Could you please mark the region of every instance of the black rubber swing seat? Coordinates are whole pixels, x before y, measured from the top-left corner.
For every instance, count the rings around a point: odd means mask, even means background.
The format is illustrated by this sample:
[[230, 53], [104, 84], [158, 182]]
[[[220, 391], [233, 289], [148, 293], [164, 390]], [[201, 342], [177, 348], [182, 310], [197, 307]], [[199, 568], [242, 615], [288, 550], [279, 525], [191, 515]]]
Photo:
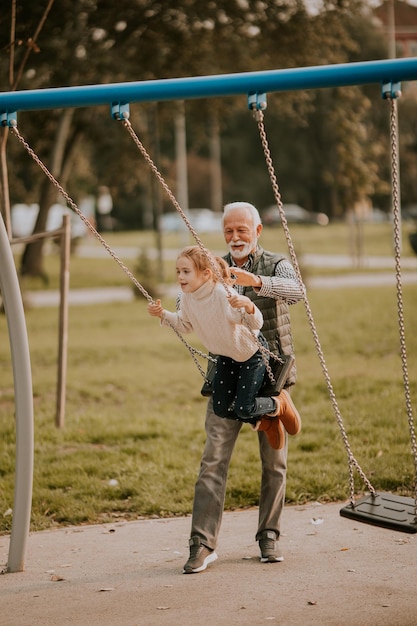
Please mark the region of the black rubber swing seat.
[[354, 506], [350, 503], [340, 510], [340, 515], [352, 519], [362, 522], [402, 532], [413, 533], [417, 532], [416, 504], [414, 498], [399, 496], [388, 493], [379, 493], [375, 495], [371, 494], [355, 502]]

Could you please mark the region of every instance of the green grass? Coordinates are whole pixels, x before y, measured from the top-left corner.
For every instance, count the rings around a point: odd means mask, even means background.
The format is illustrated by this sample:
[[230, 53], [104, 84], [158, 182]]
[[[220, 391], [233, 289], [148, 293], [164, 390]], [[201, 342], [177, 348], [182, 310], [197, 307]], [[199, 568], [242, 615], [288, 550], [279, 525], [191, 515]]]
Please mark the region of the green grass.
[[[205, 399], [199, 394], [202, 379], [187, 351], [172, 331], [160, 328], [156, 320], [147, 316], [145, 299], [133, 302], [70, 308], [67, 395], [64, 429], [55, 428], [58, 327], [58, 310], [51, 308], [26, 310], [32, 365], [35, 418], [35, 461], [31, 529], [36, 530], [65, 525], [103, 522], [120, 518], [131, 519], [189, 514], [192, 506], [193, 490], [205, 437], [204, 430]], [[375, 488], [412, 496], [414, 467], [404, 398], [394, 288], [368, 289], [310, 290], [309, 300], [336, 398], [354, 455]], [[301, 434], [290, 439], [287, 501], [293, 503], [342, 500], [349, 496], [347, 456], [302, 302], [291, 308], [299, 377], [293, 396], [304, 421]], [[3, 515], [13, 507], [15, 448], [14, 394], [5, 316], [0, 317], [2, 379], [0, 389], [0, 533], [10, 533], [11, 515]], [[230, 470], [226, 500], [226, 509], [252, 506], [258, 504], [260, 471], [257, 436], [245, 426], [237, 443]], [[403, 289], [409, 376], [413, 401], [416, 394], [417, 366], [417, 335], [415, 328], [417, 285], [408, 285]], [[82, 283], [90, 259], [73, 258], [71, 281]], [[95, 280], [109, 281], [109, 265], [95, 258]], [[359, 494], [365, 487], [356, 475], [355, 482]], [[173, 306], [173, 301], [164, 300], [165, 306]], [[117, 232], [110, 237], [122, 238]]]

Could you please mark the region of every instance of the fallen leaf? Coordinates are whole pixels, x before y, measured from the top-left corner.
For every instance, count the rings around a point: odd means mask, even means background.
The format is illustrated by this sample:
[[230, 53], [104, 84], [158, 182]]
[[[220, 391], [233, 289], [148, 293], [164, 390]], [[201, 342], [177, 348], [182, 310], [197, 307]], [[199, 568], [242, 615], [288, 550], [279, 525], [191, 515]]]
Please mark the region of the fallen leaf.
[[317, 605], [317, 601], [316, 601], [311, 600], [306, 603], [309, 605]]
[[99, 592], [106, 592], [113, 591], [116, 589], [113, 587], [106, 587], [108, 588], [103, 588], [99, 589]]
[[51, 581], [56, 582], [63, 581], [66, 579], [56, 574], [53, 574], [50, 579]]

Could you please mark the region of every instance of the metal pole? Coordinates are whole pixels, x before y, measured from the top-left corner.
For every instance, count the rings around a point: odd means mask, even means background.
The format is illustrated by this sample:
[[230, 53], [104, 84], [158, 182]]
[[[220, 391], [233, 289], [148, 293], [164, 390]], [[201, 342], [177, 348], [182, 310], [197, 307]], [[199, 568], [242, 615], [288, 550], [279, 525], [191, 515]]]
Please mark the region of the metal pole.
[[209, 139], [210, 151], [210, 199], [210, 209], [221, 214], [223, 205], [222, 186], [221, 148], [219, 124], [217, 111], [212, 111], [210, 118], [210, 135]]
[[[177, 105], [175, 117], [175, 138], [176, 160], [176, 167], [177, 195], [178, 201], [184, 212], [188, 217], [189, 213], [188, 176], [187, 156], [186, 137], [186, 123], [184, 102], [180, 101]], [[182, 241], [182, 248], [188, 244], [188, 232], [185, 228], [182, 232], [180, 229], [180, 237]]]
[[92, 85], [7, 92], [0, 93], [0, 113], [2, 117], [2, 123], [8, 123], [8, 116], [20, 110], [33, 110], [102, 105], [113, 103], [125, 104], [142, 101], [182, 100], [194, 98], [286, 91], [377, 83], [398, 82], [417, 79], [417, 57], [411, 58], [372, 61], [242, 73], [169, 79], [150, 80], [138, 82]]
[[23, 570], [27, 539], [29, 534], [32, 494], [34, 445], [33, 402], [32, 381], [29, 348], [22, 297], [12, 252], [3, 220], [0, 216], [0, 286], [8, 324], [13, 368], [15, 400], [16, 440], [15, 483], [13, 515], [7, 572], [17, 572]]
[[69, 215], [64, 215], [62, 233], [60, 238], [61, 254], [60, 283], [59, 331], [58, 364], [57, 399], [55, 424], [57, 428], [63, 428], [65, 419], [66, 384], [67, 366], [68, 338], [68, 302], [69, 290], [70, 268], [71, 224]]

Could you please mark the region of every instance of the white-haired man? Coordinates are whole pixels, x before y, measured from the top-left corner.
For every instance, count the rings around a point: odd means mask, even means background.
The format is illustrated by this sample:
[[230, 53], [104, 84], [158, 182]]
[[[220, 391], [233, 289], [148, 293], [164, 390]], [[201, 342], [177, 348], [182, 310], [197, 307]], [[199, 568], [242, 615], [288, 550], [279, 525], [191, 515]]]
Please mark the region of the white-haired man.
[[[225, 258], [236, 276], [236, 288], [254, 301], [263, 313], [264, 321], [262, 332], [268, 343], [269, 350], [277, 354], [294, 354], [288, 306], [302, 300], [303, 291], [292, 266], [284, 256], [263, 250], [258, 241], [262, 231], [262, 225], [258, 209], [246, 202], [235, 202], [225, 205], [223, 216], [223, 231], [228, 250]], [[206, 440], [195, 490], [190, 538], [190, 556], [183, 569], [186, 574], [203, 572], [208, 565], [217, 559], [216, 548], [223, 513], [228, 469], [235, 443], [243, 422], [215, 416], [211, 397], [208, 401], [205, 424]], [[279, 562], [284, 559], [277, 547], [280, 532], [280, 522], [285, 500], [287, 457], [288, 446], [285, 432], [285, 442], [280, 449], [275, 449], [269, 445], [265, 430], [262, 426], [258, 433], [262, 473], [258, 525], [256, 536], [260, 548], [261, 562]], [[296, 381], [295, 364], [289, 372], [285, 386], [289, 389]]]

